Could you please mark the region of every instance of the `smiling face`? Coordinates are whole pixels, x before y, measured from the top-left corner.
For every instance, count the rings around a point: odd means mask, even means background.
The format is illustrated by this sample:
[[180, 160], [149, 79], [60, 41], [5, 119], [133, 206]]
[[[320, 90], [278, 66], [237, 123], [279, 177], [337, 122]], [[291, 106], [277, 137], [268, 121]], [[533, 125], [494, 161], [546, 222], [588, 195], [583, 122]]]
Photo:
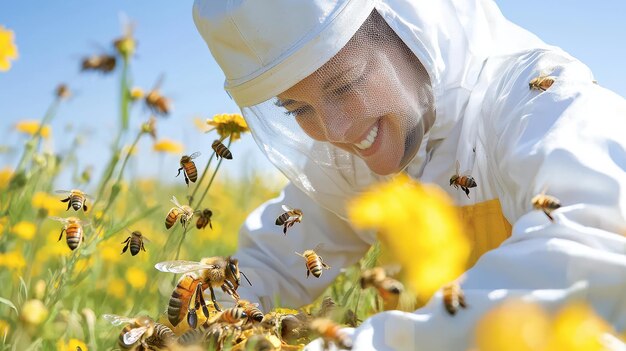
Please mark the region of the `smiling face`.
[[363, 159], [371, 170], [380, 175], [392, 174], [401, 170], [416, 154], [424, 134], [433, 125], [435, 116], [431, 86], [427, 72], [414, 55], [375, 12], [341, 51], [319, 69], [289, 89], [278, 95], [278, 105], [286, 109], [286, 114], [294, 118], [307, 135], [318, 141], [328, 142]]

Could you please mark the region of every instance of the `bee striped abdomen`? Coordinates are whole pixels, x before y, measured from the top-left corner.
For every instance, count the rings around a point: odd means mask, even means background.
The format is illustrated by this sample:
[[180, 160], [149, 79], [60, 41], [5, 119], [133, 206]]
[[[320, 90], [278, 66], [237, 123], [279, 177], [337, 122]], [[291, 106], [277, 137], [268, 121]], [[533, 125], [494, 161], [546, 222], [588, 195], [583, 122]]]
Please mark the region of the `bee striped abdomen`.
[[174, 207], [169, 212], [167, 216], [165, 221], [165, 225], [166, 229], [170, 229], [175, 223], [179, 216], [180, 216], [181, 212], [179, 209]]
[[227, 323], [235, 323], [244, 318], [248, 316], [247, 315], [244, 310], [244, 309], [236, 307], [232, 308], [230, 308], [223, 311], [221, 315], [221, 320]]
[[194, 162], [190, 160], [190, 162], [183, 163], [182, 167], [183, 166], [187, 175], [188, 179], [192, 182], [196, 182], [197, 178], [197, 169]]
[[317, 278], [321, 277], [322, 271], [322, 263], [318, 255], [313, 254], [309, 254], [306, 258], [307, 262], [306, 261], [307, 268], [312, 275]]
[[70, 196], [70, 202], [71, 206], [75, 211], [79, 211], [83, 206], [84, 201], [84, 197], [80, 195], [76, 194], [74, 194]]
[[290, 215], [288, 212], [282, 214], [276, 219], [275, 224], [278, 225], [282, 225], [289, 219]]
[[78, 246], [79, 245], [82, 238], [82, 229], [80, 225], [75, 223], [74, 223], [67, 225], [66, 232], [66, 241], [68, 246], [71, 250], [75, 250]]
[[153, 349], [158, 350], [166, 348], [168, 344], [172, 343], [176, 336], [170, 328], [160, 323], [155, 323], [155, 327], [153, 335], [146, 339], [146, 343]]
[[458, 181], [459, 185], [468, 188], [472, 188], [477, 186], [477, 184], [473, 178], [472, 177], [462, 176]]
[[141, 238], [140, 236], [134, 236], [131, 238], [130, 245], [130, 251], [133, 256], [138, 254], [141, 248], [142, 243]]
[[173, 326], [178, 325], [187, 312], [186, 306], [187, 306], [196, 288], [199, 283], [196, 277], [190, 274], [187, 274], [181, 278], [176, 287], [173, 291], [168, 304], [168, 319]]
[[221, 157], [227, 159], [232, 159], [232, 154], [230, 150], [222, 143], [218, 140], [215, 140], [212, 144], [212, 148], [215, 152], [217, 156], [217, 157]]

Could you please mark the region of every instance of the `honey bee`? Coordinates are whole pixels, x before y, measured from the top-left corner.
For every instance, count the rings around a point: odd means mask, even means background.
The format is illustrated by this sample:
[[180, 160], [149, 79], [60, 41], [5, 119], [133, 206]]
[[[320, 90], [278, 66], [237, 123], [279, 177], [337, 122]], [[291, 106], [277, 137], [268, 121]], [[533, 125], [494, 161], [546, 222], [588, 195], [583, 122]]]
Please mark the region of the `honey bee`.
[[160, 76], [155, 85], [153, 89], [146, 94], [145, 99], [145, 103], [148, 108], [154, 113], [158, 115], [164, 116], [168, 115], [171, 109], [171, 100], [162, 95], [159, 90], [161, 85], [163, 81], [163, 76]]
[[180, 219], [180, 223], [182, 224], [183, 228], [186, 228], [188, 222], [192, 219], [195, 212], [190, 206], [185, 205], [181, 205], [178, 201], [175, 196], [172, 196], [171, 202], [175, 204], [176, 207], [172, 207], [169, 212], [165, 220], [165, 225], [166, 229], [170, 229], [175, 223], [177, 219]]
[[63, 193], [68, 194], [68, 197], [60, 201], [63, 202], [68, 202], [66, 211], [72, 208], [76, 211], [78, 211], [82, 208], [84, 212], [88, 210], [86, 203], [86, 199], [91, 197], [80, 190], [76, 189], [71, 190], [57, 190], [56, 193]]
[[82, 222], [79, 218], [73, 217], [69, 217], [65, 218], [55, 217], [51, 216], [50, 218], [57, 221], [64, 223], [64, 227], [63, 227], [58, 240], [59, 241], [61, 240], [64, 232], [66, 233], [66, 241], [68, 246], [71, 250], [75, 250], [84, 240]]
[[228, 308], [221, 312], [218, 319], [219, 321], [227, 323], [232, 324], [236, 323], [245, 318], [248, 317], [248, 316], [243, 308], [235, 307], [231, 308]]
[[320, 335], [324, 342], [324, 348], [329, 350], [329, 344], [332, 343], [336, 344], [337, 348], [342, 349], [352, 349], [352, 341], [348, 335], [341, 331], [341, 326], [333, 321], [329, 319], [325, 318], [316, 318], [311, 321], [309, 325], [310, 329], [314, 332]]
[[306, 266], [307, 270], [306, 273], [307, 279], [311, 273], [314, 277], [319, 278], [322, 273], [322, 269], [330, 269], [331, 267], [325, 263], [323, 261], [321, 256], [317, 255], [315, 251], [321, 246], [319, 245], [313, 250], [307, 250], [302, 254], [295, 252], [298, 255], [304, 258], [306, 262]]
[[[238, 269], [238, 260], [231, 257], [216, 256], [214, 257], [204, 258], [199, 262], [178, 260], [174, 261], [167, 261], [158, 263], [154, 266], [158, 271], [180, 274], [185, 274], [180, 279], [170, 298], [168, 309], [168, 320], [175, 326], [181, 321], [186, 311], [180, 309], [185, 305], [188, 305], [191, 298], [198, 285], [201, 285], [202, 291], [209, 289], [211, 293], [211, 299], [216, 310], [221, 311], [215, 297], [214, 288], [220, 287], [237, 301], [240, 297], [236, 291], [240, 284], [240, 275], [243, 275], [250, 285], [252, 285], [246, 276]], [[199, 276], [193, 272], [199, 271]]]
[[243, 300], [239, 300], [237, 304], [237, 307], [242, 308], [247, 316], [249, 320], [252, 320], [260, 323], [263, 320], [264, 316], [263, 312], [258, 308], [259, 304], [257, 303], [253, 303]]
[[134, 349], [136, 345], [138, 350], [152, 350], [159, 346], [166, 346], [174, 340], [175, 335], [167, 326], [154, 322], [149, 316], [141, 316], [134, 318], [125, 317], [111, 314], [106, 314], [102, 317], [115, 326], [127, 323], [120, 334], [118, 344], [121, 350]]
[[469, 194], [470, 190], [469, 189], [477, 186], [477, 184], [474, 179], [474, 178], [469, 175], [467, 171], [462, 174], [459, 174], [460, 164], [458, 160], [456, 162], [456, 172], [450, 179], [450, 186], [453, 186], [458, 189], [460, 187], [466, 194], [469, 199]]
[[374, 267], [374, 268], [366, 270], [361, 273], [360, 282], [361, 288], [365, 289], [369, 287], [373, 287], [376, 289], [383, 299], [390, 297], [389, 295], [400, 295], [404, 289], [402, 283], [388, 276], [391, 272], [387, 269], [380, 267]]
[[531, 200], [532, 205], [534, 209], [543, 211], [549, 219], [550, 221], [554, 221], [554, 219], [551, 215], [551, 212], [561, 207], [560, 200], [554, 196], [546, 195], [544, 190], [539, 194], [533, 197]]
[[197, 169], [195, 164], [192, 160], [200, 156], [201, 154], [200, 152], [196, 152], [188, 156], [187, 155], [181, 156], [180, 163], [180, 167], [178, 170], [177, 178], [180, 174], [182, 170], [183, 172], [184, 178], [187, 185], [189, 185], [189, 181], [196, 183], [197, 177]]
[[223, 144], [220, 140], [214, 140], [212, 144], [212, 148], [215, 152], [217, 158], [221, 157], [227, 159], [232, 159], [232, 154], [228, 147]]
[[196, 225], [197, 229], [204, 229], [207, 225], [207, 223], [212, 230], [212, 225], [211, 218], [213, 214], [213, 213], [210, 209], [206, 208], [203, 211], [199, 212], [199, 216], [197, 220]]
[[458, 311], [460, 307], [465, 308], [467, 307], [464, 294], [458, 283], [454, 282], [446, 285], [442, 287], [443, 297], [444, 306], [450, 315], [454, 315]]
[[296, 223], [300, 223], [303, 217], [303, 212], [299, 209], [293, 209], [283, 204], [282, 207], [285, 212], [278, 217], [275, 222], [276, 225], [283, 225], [283, 232], [286, 236], [287, 229], [291, 227]]
[[142, 249], [145, 253], [144, 241], [149, 242], [149, 240], [139, 231], [133, 231], [132, 234], [129, 230], [130, 236], [121, 244], [126, 244], [122, 250], [122, 254], [126, 252], [130, 246], [130, 252], [132, 256], [137, 255]]
[[94, 71], [99, 72], [104, 74], [109, 73], [115, 69], [116, 65], [116, 57], [112, 55], [104, 54], [96, 55], [84, 58], [81, 63], [81, 71]]
[[550, 88], [555, 81], [557, 77], [550, 76], [546, 76], [540, 75], [540, 76], [532, 79], [529, 83], [529, 87], [532, 91], [533, 90], [545, 91]]

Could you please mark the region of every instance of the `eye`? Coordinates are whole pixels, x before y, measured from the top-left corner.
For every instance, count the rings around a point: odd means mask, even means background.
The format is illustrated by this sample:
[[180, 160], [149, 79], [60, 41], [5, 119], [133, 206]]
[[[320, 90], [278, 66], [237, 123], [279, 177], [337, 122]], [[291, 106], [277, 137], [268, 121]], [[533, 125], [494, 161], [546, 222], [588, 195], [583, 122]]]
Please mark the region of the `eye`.
[[338, 95], [340, 96], [348, 93], [352, 91], [354, 88], [365, 80], [366, 76], [365, 74], [364, 74], [359, 77], [353, 81], [332, 91], [334, 95]]
[[310, 112], [313, 111], [312, 107], [307, 105], [293, 110], [284, 111], [286, 112], [284, 113], [288, 116], [298, 117]]

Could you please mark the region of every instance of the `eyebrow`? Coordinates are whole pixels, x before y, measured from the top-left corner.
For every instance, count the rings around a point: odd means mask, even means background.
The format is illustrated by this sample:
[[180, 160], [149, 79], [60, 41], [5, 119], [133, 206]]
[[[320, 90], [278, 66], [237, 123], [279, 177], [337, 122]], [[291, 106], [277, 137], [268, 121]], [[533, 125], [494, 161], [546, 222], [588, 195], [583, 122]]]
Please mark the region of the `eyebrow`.
[[344, 76], [351, 71], [357, 68], [353, 66], [343, 71], [326, 82], [323, 86], [323, 90], [327, 90], [338, 80]]
[[292, 99], [282, 100], [279, 98], [277, 98], [275, 103], [274, 104], [278, 107], [286, 107], [295, 103], [296, 101]]

